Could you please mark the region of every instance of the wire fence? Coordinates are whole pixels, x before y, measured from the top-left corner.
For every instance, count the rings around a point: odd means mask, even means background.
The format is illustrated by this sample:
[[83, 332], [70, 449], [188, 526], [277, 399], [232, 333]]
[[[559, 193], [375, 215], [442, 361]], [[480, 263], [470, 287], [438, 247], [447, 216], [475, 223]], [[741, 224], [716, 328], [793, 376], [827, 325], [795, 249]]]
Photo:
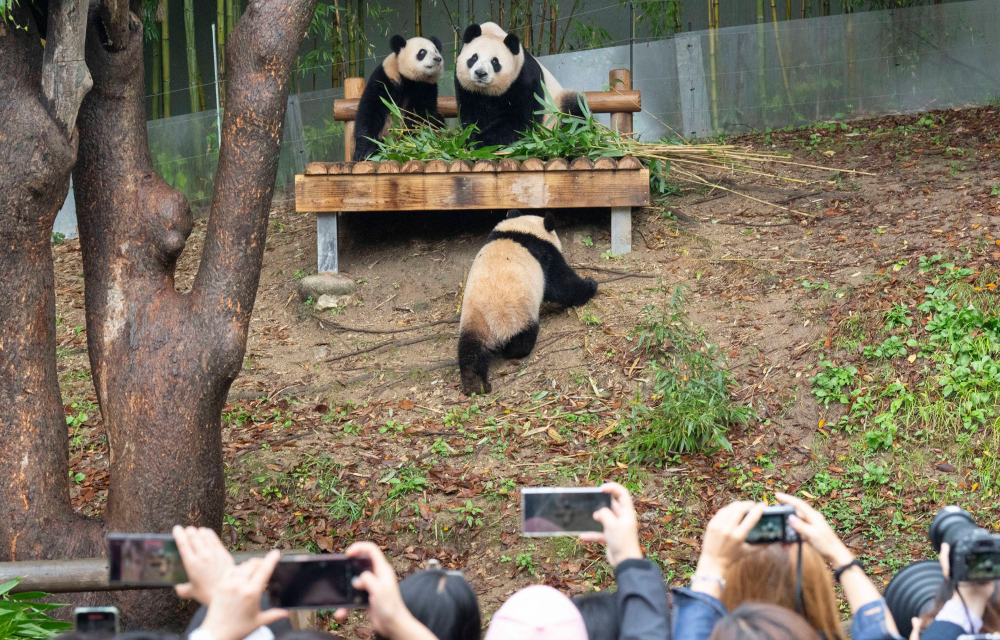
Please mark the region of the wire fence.
[[[642, 91], [643, 112], [636, 115], [635, 128], [643, 140], [680, 135], [689, 138], [835, 120], [982, 104], [1000, 98], [1000, 4], [994, 0], [971, 0], [967, 2], [779, 22], [686, 33], [659, 40], [648, 40], [634, 44], [633, 87]], [[149, 141], [155, 167], [168, 183], [184, 192], [196, 207], [211, 201], [218, 150], [214, 110], [148, 122]], [[344, 124], [333, 122], [333, 101], [344, 94], [340, 88], [298, 94], [301, 127], [296, 127], [288, 113], [277, 179], [278, 190], [292, 186], [296, 169], [295, 149], [304, 148], [304, 162], [342, 160]], [[629, 45], [621, 45], [540, 57], [540, 61], [569, 88], [598, 91], [607, 85], [609, 69], [629, 67]], [[453, 79], [446, 73], [439, 86], [441, 95], [453, 95]]]

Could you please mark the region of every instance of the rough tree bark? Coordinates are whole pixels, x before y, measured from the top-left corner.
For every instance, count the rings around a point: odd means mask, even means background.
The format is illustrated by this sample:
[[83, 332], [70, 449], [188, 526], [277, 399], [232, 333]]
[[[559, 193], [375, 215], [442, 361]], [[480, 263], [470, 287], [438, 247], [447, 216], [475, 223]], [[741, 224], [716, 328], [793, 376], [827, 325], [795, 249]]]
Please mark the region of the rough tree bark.
[[[146, 133], [141, 21], [130, 13], [126, 30], [113, 37], [96, 10], [87, 29], [85, 59], [95, 84], [78, 110], [79, 151], [60, 105], [71, 92], [42, 93], [43, 52], [35, 25], [0, 36], [0, 56], [6, 71], [0, 75], [0, 166], [0, 313], [0, 474], [0, 494], [7, 517], [0, 520], [0, 560], [102, 555], [105, 531], [161, 532], [180, 522], [221, 528], [224, 505], [220, 416], [228, 389], [240, 369], [263, 256], [268, 216], [277, 169], [287, 96], [296, 53], [317, 0], [253, 0], [228, 41], [229, 88], [213, 202], [200, 268], [190, 293], [174, 289], [174, 267], [193, 225], [186, 198], [153, 173]], [[73, 177], [83, 257], [88, 344], [93, 378], [109, 440], [110, 487], [103, 522], [75, 519], [69, 504], [67, 431], [56, 376], [54, 291], [50, 233], [78, 155]], [[133, 627], [169, 624], [178, 604], [164, 592], [123, 592], [116, 601]], [[52, 16], [63, 3], [82, 11], [86, 0], [49, 0]], [[66, 64], [83, 59], [79, 50], [62, 58]], [[50, 36], [53, 56], [62, 55]]]
[[82, 98], [92, 83], [82, 60], [87, 14], [87, 0], [50, 0], [46, 33], [49, 46], [43, 51], [38, 28], [23, 1], [13, 9], [13, 23], [27, 28], [10, 28], [0, 39], [0, 58], [5, 66], [0, 76], [0, 232], [0, 366], [0, 478], [0, 502], [5, 506], [0, 521], [0, 560], [47, 559], [72, 553], [90, 554], [97, 527], [74, 517], [69, 502], [68, 465], [68, 437], [56, 370], [54, 278], [50, 239], [54, 221], [68, 190], [70, 174], [77, 157], [76, 116]]

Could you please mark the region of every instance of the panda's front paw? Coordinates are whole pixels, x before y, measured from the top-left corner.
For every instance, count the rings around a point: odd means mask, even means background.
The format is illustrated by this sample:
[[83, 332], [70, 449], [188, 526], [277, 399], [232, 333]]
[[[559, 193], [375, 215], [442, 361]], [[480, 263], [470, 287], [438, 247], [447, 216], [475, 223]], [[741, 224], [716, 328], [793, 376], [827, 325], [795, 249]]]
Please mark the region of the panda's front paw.
[[584, 295], [583, 303], [589, 301], [596, 293], [598, 289], [598, 283], [592, 278], [588, 277], [583, 280], [584, 285], [582, 288]]

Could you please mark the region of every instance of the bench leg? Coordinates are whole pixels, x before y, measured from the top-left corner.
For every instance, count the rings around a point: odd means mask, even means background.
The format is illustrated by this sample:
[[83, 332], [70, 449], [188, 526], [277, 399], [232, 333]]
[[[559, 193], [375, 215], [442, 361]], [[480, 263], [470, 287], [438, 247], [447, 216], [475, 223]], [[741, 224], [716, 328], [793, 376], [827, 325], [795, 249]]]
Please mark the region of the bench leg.
[[613, 207], [611, 210], [611, 253], [614, 255], [619, 255], [631, 252], [631, 239], [632, 235], [631, 224], [631, 218], [632, 212], [631, 207]]
[[338, 214], [334, 212], [324, 212], [316, 214], [317, 224], [317, 241], [318, 273], [329, 272], [338, 273]]

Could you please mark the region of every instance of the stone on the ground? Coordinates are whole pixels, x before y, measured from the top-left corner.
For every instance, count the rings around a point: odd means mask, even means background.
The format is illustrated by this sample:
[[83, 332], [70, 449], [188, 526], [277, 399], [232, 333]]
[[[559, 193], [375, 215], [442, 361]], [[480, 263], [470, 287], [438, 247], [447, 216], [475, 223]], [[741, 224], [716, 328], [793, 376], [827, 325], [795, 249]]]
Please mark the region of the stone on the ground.
[[318, 274], [304, 277], [299, 281], [298, 290], [300, 300], [304, 301], [310, 298], [317, 300], [324, 295], [331, 295], [338, 296], [353, 293], [356, 288], [356, 283], [351, 279], [342, 275], [331, 272], [324, 272]]
[[332, 309], [345, 306], [350, 303], [352, 299], [350, 295], [338, 296], [328, 294], [324, 294], [319, 297], [315, 304], [315, 308], [318, 310], [323, 310]]

